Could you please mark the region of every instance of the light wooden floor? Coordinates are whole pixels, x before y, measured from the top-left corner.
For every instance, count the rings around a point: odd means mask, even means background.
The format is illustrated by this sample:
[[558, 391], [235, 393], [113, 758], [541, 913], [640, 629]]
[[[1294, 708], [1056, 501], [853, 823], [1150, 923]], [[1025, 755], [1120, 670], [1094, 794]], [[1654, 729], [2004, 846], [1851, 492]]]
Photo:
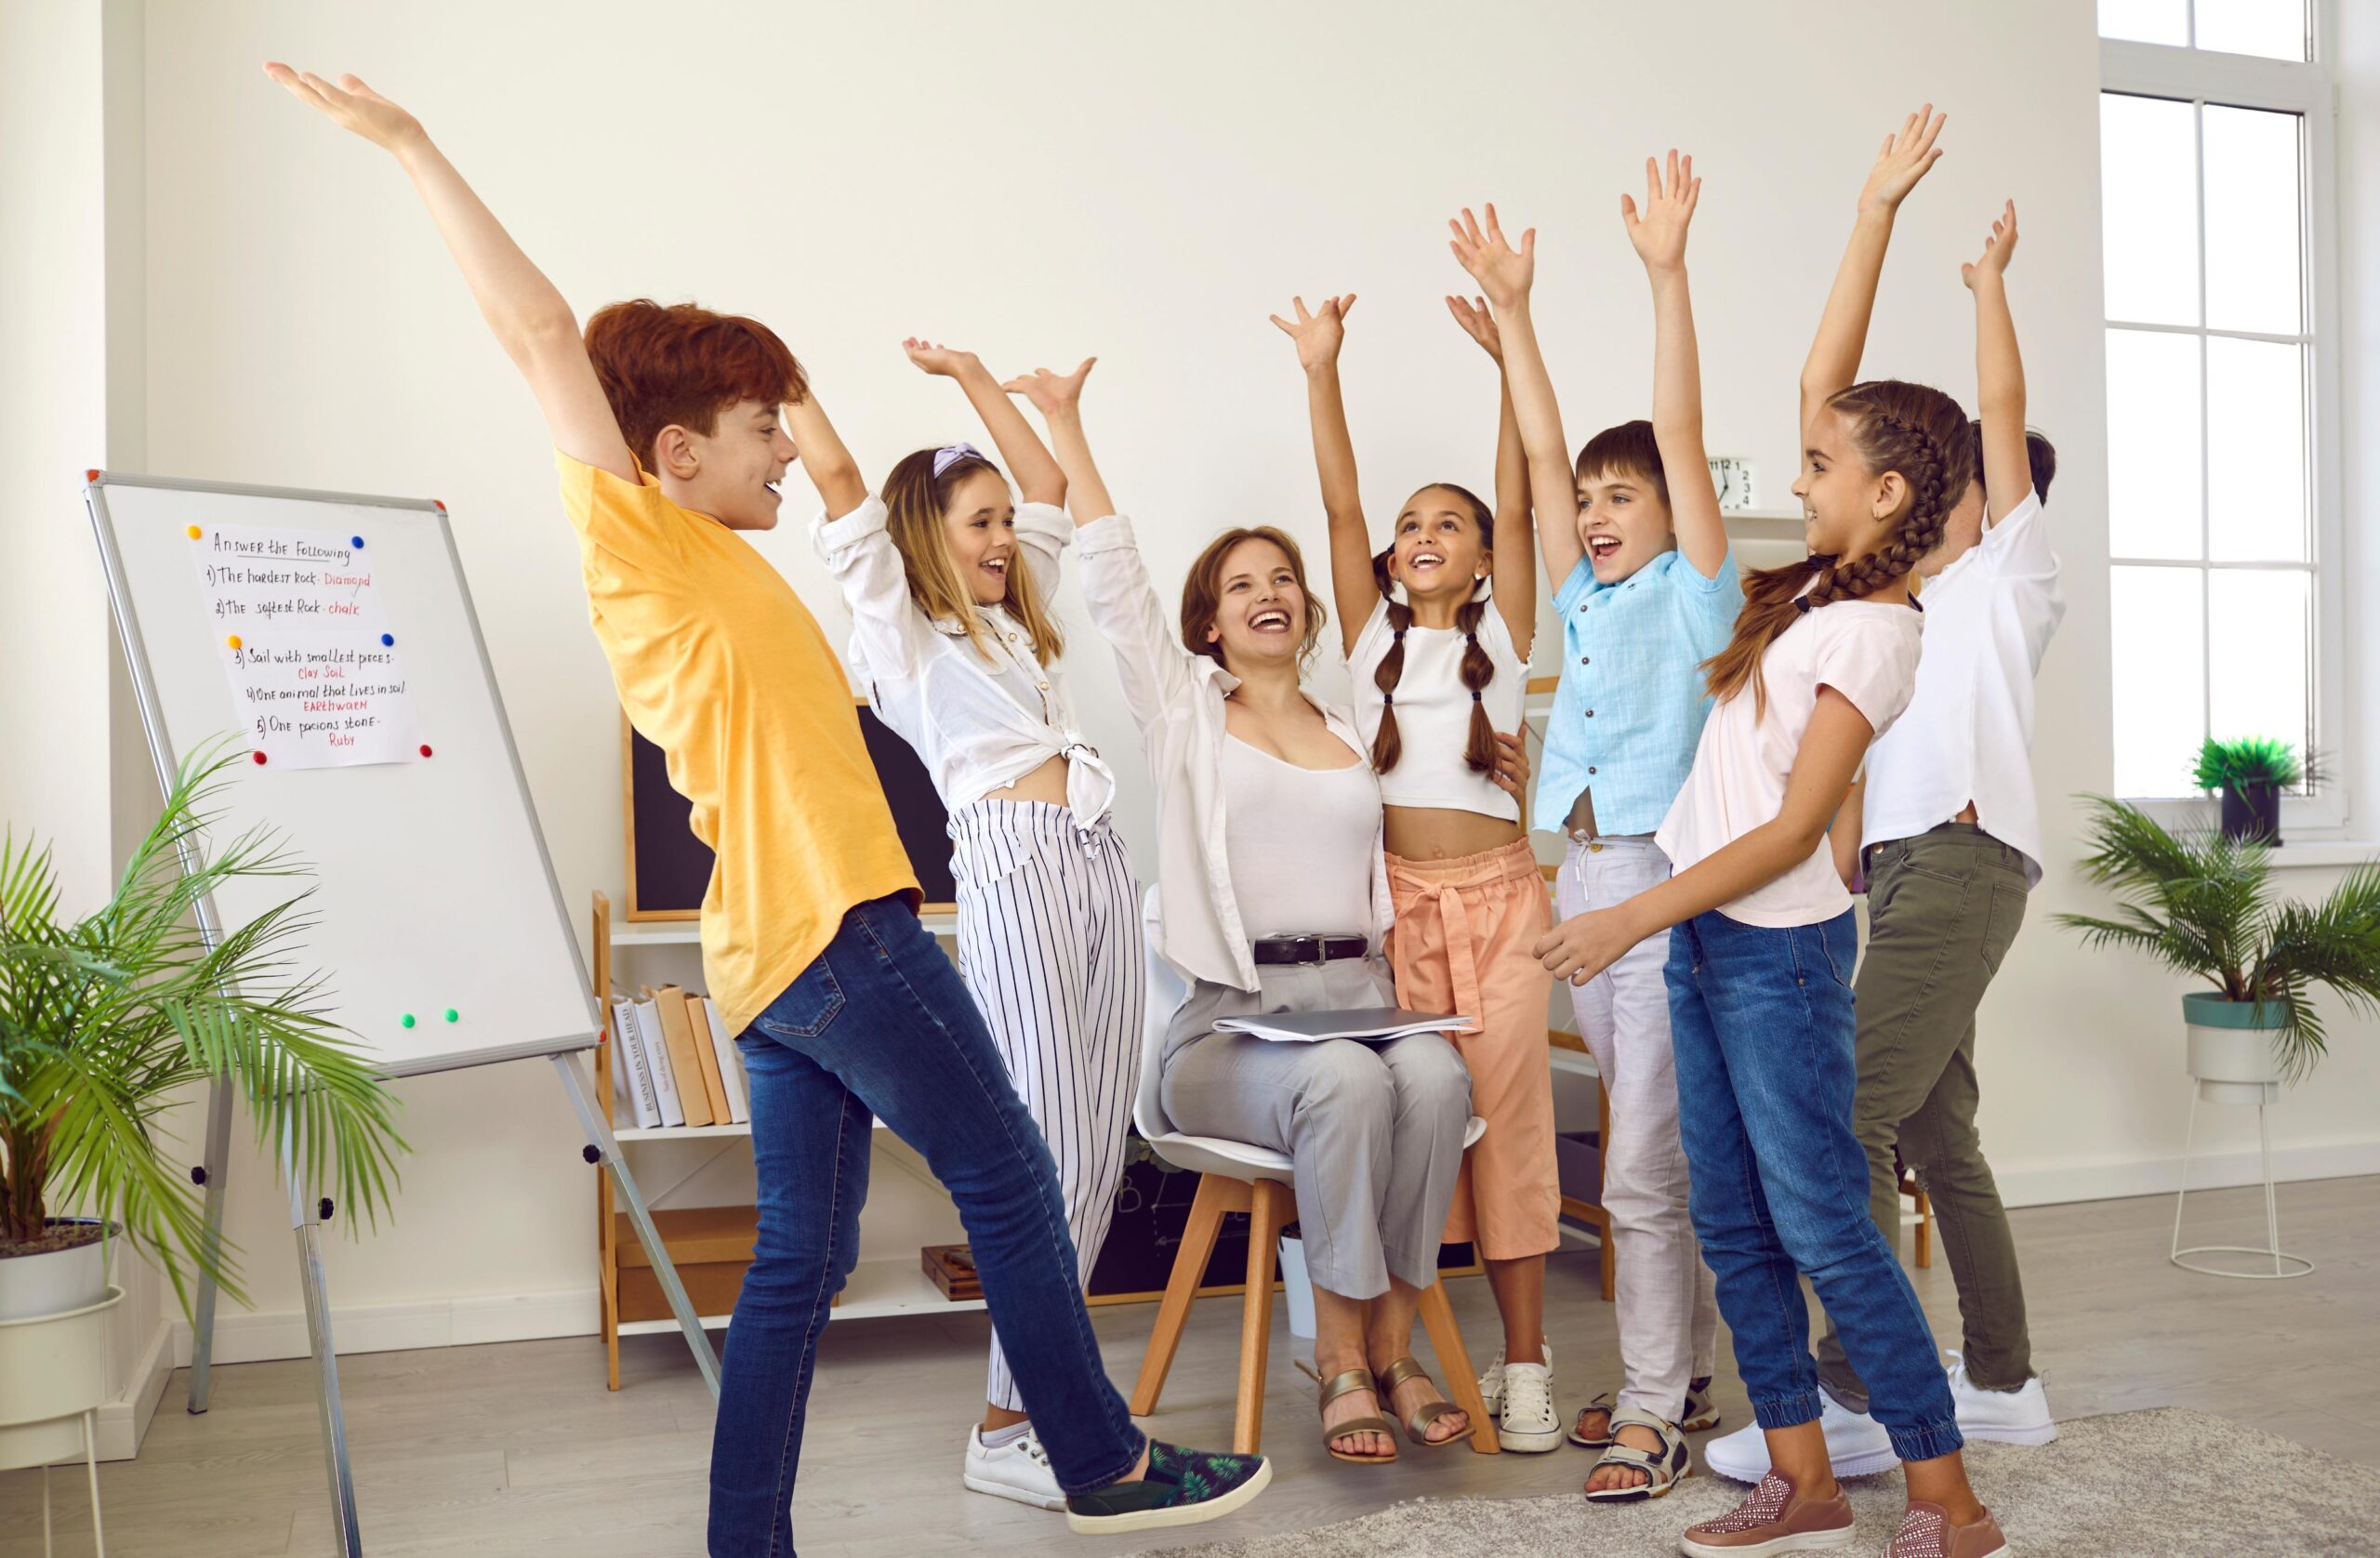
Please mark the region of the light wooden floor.
[[[353, 1356], [340, 1366], [368, 1554], [550, 1554], [599, 1558], [701, 1553], [711, 1406], [680, 1340], [654, 1336], [623, 1345], [623, 1392], [608, 1393], [591, 1339]], [[2380, 1178], [2283, 1186], [2284, 1243], [2320, 1262], [2316, 1275], [2285, 1283], [2222, 1282], [2167, 1266], [2170, 1198], [2065, 1206], [2017, 1212], [2037, 1355], [2061, 1418], [2175, 1404], [2215, 1412], [2341, 1457], [2380, 1466]], [[810, 1558], [902, 1558], [920, 1552], [1134, 1551], [1184, 1541], [1182, 1532], [1095, 1543], [1067, 1538], [1059, 1518], [961, 1491], [957, 1476], [964, 1430], [983, 1380], [983, 1316], [835, 1325], [819, 1365], [795, 1521]], [[114, 1554], [207, 1558], [331, 1551], [311, 1365], [291, 1362], [222, 1367], [211, 1413], [190, 1418], [178, 1376], [136, 1460], [101, 1468], [106, 1530]], [[1523, 1497], [1578, 1487], [1589, 1459], [1572, 1448], [1539, 1458], [1407, 1451], [1394, 1468], [1362, 1469], [1329, 1462], [1318, 1450], [1278, 1309], [1265, 1447], [1277, 1458], [1275, 1487], [1214, 1534], [1292, 1531], [1421, 1495]], [[1154, 1431], [1177, 1441], [1220, 1446], [1228, 1437], [1237, 1304], [1215, 1300], [1196, 1311]], [[1556, 1257], [1550, 1307], [1561, 1404], [1571, 1406], [1618, 1380], [1610, 1310], [1594, 1299], [1592, 1254]], [[2253, 1244], [2261, 1238], [2261, 1193], [2237, 1190], [2192, 1197], [2192, 1232], [2206, 1242]], [[0, 1472], [0, 1558], [40, 1552], [37, 1472]], [[1094, 1310], [1112, 1376], [1128, 1385], [1154, 1309]], [[53, 1472], [64, 1553], [87, 1552], [89, 1518], [79, 1475]], [[1483, 1281], [1455, 1283], [1454, 1304], [1483, 1357], [1494, 1345], [1492, 1303]], [[1940, 1262], [1914, 1278], [1942, 1341], [1957, 1337], [1953, 1285]], [[1724, 1366], [1717, 1394], [1730, 1429], [1746, 1419], [1741, 1390]]]

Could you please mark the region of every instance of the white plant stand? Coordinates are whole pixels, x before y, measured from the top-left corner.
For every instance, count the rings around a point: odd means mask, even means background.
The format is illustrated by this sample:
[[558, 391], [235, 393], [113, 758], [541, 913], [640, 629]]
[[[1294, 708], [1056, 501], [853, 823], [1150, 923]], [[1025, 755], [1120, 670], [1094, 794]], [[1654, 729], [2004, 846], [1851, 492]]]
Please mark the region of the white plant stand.
[[[2307, 1275], [2316, 1269], [2313, 1261], [2281, 1250], [2268, 1112], [2278, 1101], [2280, 1083], [2265, 1030], [2247, 1028], [2221, 1029], [2191, 1023], [2188, 1026], [2192, 1089], [2170, 1257], [2172, 1264], [2202, 1274], [2247, 1280], [2280, 1280]], [[2180, 1246], [2197, 1108], [2202, 1101], [2222, 1104], [2253, 1105], [2256, 1108], [2268, 1238], [2265, 1247]], [[2272, 1270], [2231, 1270], [2193, 1258], [2235, 1253], [2271, 1261]]]
[[105, 1558], [94, 1439], [95, 1412], [106, 1396], [105, 1356], [110, 1312], [125, 1298], [124, 1288], [111, 1284], [100, 1301], [72, 1311], [25, 1319], [0, 1321], [0, 1469], [42, 1468], [44, 1555], [53, 1553], [48, 1466], [80, 1452], [86, 1463], [90, 1490], [95, 1551]]

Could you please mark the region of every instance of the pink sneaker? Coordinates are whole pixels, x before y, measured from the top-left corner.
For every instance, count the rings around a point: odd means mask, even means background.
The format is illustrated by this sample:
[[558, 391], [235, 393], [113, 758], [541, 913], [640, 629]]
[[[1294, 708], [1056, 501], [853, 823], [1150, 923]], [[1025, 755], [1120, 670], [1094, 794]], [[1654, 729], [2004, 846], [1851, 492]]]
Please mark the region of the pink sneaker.
[[1849, 1499], [1840, 1488], [1831, 1499], [1815, 1500], [1801, 1499], [1791, 1480], [1772, 1469], [1739, 1507], [1726, 1516], [1689, 1527], [1680, 1540], [1681, 1551], [1694, 1558], [1759, 1558], [1764, 1555], [1828, 1550], [1847, 1545], [1856, 1534]]
[[1885, 1558], [2003, 1558], [2009, 1551], [2003, 1533], [1987, 1509], [1980, 1521], [1967, 1526], [1950, 1526], [1945, 1510], [1934, 1503], [1911, 1500], [1907, 1507], [1898, 1529], [1885, 1549]]

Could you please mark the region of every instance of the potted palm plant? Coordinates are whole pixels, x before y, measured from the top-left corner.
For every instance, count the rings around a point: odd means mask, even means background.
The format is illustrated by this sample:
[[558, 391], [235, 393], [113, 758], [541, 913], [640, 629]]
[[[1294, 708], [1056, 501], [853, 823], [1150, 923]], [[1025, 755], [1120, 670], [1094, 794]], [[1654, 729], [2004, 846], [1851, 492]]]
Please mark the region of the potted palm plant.
[[2246, 737], [2226, 740], [2210, 737], [2203, 744], [2194, 770], [2194, 780], [2202, 789], [2220, 792], [2221, 830], [2226, 838], [2255, 839], [2273, 846], [2280, 846], [2280, 800], [2283, 792], [2297, 788], [2308, 774], [2290, 744], [2270, 737]]
[[[246, 1100], [259, 1143], [286, 1154], [368, 1222], [388, 1208], [398, 1139], [390, 1098], [352, 1040], [327, 1015], [323, 982], [296, 962], [311, 920], [304, 889], [209, 945], [193, 918], [199, 902], [235, 879], [305, 878], [310, 874], [273, 834], [258, 828], [209, 849], [210, 807], [241, 753], [218, 746], [195, 753], [174, 778], [155, 824], [133, 852], [107, 902], [82, 918], [66, 919], [48, 852], [8, 834], [0, 843], [0, 1322], [85, 1309], [104, 1294], [105, 1242], [117, 1236], [162, 1269], [189, 1312], [193, 1276], [202, 1273], [239, 1300], [236, 1252], [207, 1232], [201, 1202], [165, 1129], [166, 1113], [202, 1084], [227, 1077]], [[0, 1421], [7, 1421], [10, 1381], [0, 1378]]]
[[2335, 991], [2359, 1013], [2380, 1011], [2380, 862], [2357, 866], [2320, 904], [2278, 903], [2269, 884], [2270, 847], [2263, 841], [2207, 830], [2169, 831], [2137, 807], [2105, 798], [2088, 798], [2086, 876], [2115, 892], [2120, 907], [2112, 918], [2061, 913], [2058, 923], [2082, 933], [2087, 945], [2136, 949], [2212, 986], [2183, 996], [2189, 1072], [2208, 1102], [2270, 1102], [2281, 1082], [2299, 1080], [2317, 1063], [2326, 1049], [2324, 1023], [2309, 998], [2317, 985]]

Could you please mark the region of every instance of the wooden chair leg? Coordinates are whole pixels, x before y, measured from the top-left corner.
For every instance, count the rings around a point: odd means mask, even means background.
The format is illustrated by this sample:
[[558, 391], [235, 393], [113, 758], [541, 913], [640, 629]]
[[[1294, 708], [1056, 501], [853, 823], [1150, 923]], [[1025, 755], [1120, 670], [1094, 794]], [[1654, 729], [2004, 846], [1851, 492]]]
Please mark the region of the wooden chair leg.
[[1915, 1264], [1921, 1269], [1931, 1268], [1931, 1219], [1930, 1197], [1922, 1189], [1914, 1195], [1914, 1208], [1918, 1221], [1914, 1235]]
[[1250, 1456], [1260, 1452], [1277, 1242], [1281, 1230], [1293, 1216], [1294, 1197], [1289, 1187], [1269, 1181], [1259, 1181], [1252, 1185], [1233, 1452]]
[[1452, 1403], [1469, 1416], [1471, 1446], [1476, 1454], [1496, 1454], [1501, 1452], [1497, 1429], [1489, 1416], [1477, 1384], [1476, 1375], [1441, 1282], [1435, 1282], [1420, 1296], [1419, 1311]]
[[1149, 1345], [1129, 1405], [1131, 1414], [1144, 1417], [1155, 1411], [1180, 1341], [1189, 1310], [1214, 1248], [1224, 1214], [1243, 1206], [1247, 1186], [1225, 1176], [1201, 1175], [1183, 1235], [1157, 1317]]

